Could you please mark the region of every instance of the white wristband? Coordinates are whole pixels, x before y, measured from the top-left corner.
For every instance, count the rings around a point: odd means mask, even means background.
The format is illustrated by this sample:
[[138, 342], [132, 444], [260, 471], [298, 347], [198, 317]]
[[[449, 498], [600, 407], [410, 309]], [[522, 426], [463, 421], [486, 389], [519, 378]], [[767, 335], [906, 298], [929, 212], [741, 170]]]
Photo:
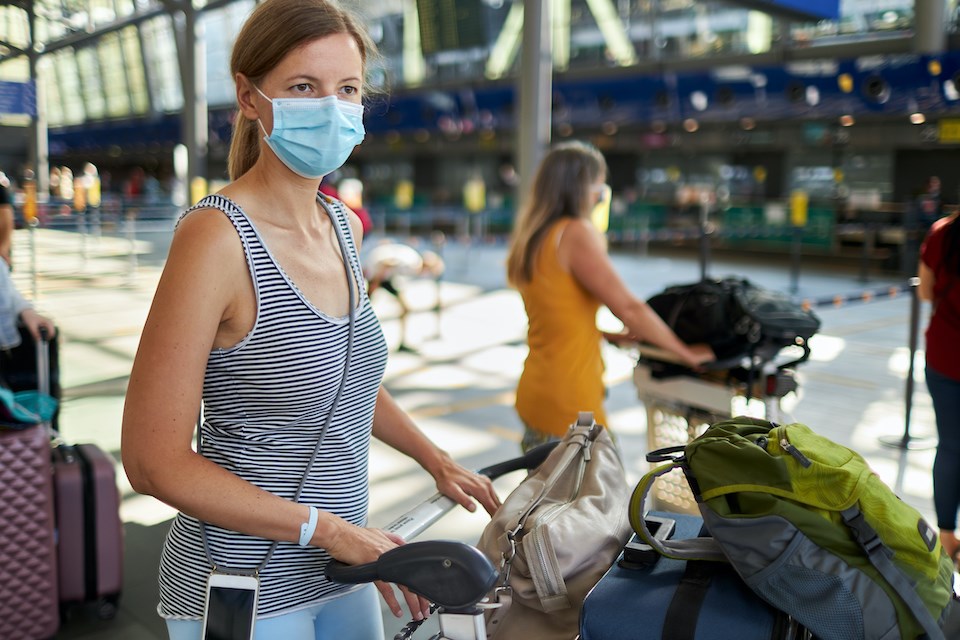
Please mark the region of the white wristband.
[[301, 525], [299, 540], [299, 544], [301, 547], [305, 547], [309, 545], [315, 532], [318, 521], [318, 509], [314, 506], [310, 505], [309, 520]]

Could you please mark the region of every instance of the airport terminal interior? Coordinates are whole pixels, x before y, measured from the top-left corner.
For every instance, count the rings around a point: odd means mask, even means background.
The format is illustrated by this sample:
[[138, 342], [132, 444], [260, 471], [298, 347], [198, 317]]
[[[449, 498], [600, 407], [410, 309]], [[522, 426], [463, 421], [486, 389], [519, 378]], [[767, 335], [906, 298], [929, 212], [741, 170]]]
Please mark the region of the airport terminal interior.
[[[780, 292], [818, 315], [822, 323], [805, 360], [783, 381], [775, 371], [766, 399], [722, 383], [718, 405], [688, 410], [703, 389], [662, 387], [650, 379], [636, 346], [603, 345], [608, 415], [632, 485], [650, 468], [643, 456], [655, 445], [654, 427], [671, 421], [692, 434], [703, 417], [745, 413], [803, 422], [863, 454], [885, 482], [933, 523], [932, 469], [937, 427], [924, 380], [924, 331], [931, 309], [914, 298], [923, 220], [960, 211], [960, 1], [939, 0], [341, 0], [360, 16], [380, 52], [368, 69], [371, 92], [364, 99], [365, 138], [342, 167], [322, 180], [347, 206], [370, 214], [365, 254], [386, 238], [439, 254], [447, 265], [442, 275], [404, 280], [404, 305], [382, 290], [370, 295], [391, 351], [384, 384], [423, 430], [465, 466], [476, 469], [519, 454], [524, 427], [514, 408], [514, 394], [527, 349], [525, 308], [504, 272], [507, 243], [533, 167], [551, 143], [581, 139], [602, 151], [612, 194], [594, 214], [617, 270], [635, 295], [646, 299], [671, 285], [734, 274]], [[114, 611], [82, 606], [64, 613], [56, 638], [153, 640], [168, 637], [157, 607], [157, 564], [175, 510], [131, 489], [120, 462], [120, 421], [130, 368], [180, 211], [228, 184], [227, 158], [237, 107], [229, 51], [255, 0], [16, 0], [0, 3], [0, 183], [11, 197], [15, 219], [11, 272], [18, 291], [59, 325], [60, 433], [70, 442], [95, 442], [116, 459], [124, 535], [123, 592]], [[431, 478], [409, 460], [376, 442], [371, 452], [370, 523], [384, 525], [433, 494]], [[484, 516], [455, 509], [422, 536], [475, 543], [484, 527]], [[523, 479], [514, 473], [495, 483], [503, 498]], [[613, 314], [601, 309], [598, 322], [609, 332], [622, 328]], [[404, 625], [383, 608], [389, 637]], [[430, 637], [438, 623], [431, 621], [413, 637]]]

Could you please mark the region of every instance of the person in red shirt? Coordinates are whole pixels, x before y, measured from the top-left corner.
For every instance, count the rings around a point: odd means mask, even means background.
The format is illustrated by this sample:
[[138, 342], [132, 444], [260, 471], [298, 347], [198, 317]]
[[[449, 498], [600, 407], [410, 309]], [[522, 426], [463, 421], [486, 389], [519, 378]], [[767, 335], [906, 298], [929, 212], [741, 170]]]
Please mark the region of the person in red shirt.
[[946, 552], [956, 561], [960, 552], [960, 542], [956, 535], [958, 509], [960, 509], [960, 285], [960, 223], [956, 214], [936, 221], [932, 226], [921, 248], [919, 296], [934, 306], [926, 332], [926, 381], [933, 402], [939, 439], [933, 468], [934, 502], [941, 541]]

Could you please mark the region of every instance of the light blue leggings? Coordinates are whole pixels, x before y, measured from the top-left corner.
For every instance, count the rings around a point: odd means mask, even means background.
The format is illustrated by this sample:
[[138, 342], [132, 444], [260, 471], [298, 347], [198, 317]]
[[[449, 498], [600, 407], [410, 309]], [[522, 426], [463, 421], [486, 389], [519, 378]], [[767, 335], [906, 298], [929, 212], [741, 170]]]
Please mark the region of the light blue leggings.
[[[275, 617], [258, 618], [255, 624], [255, 640], [378, 640], [384, 637], [378, 591], [371, 583], [358, 590], [311, 607]], [[202, 621], [192, 620], [166, 620], [170, 640], [202, 640]]]

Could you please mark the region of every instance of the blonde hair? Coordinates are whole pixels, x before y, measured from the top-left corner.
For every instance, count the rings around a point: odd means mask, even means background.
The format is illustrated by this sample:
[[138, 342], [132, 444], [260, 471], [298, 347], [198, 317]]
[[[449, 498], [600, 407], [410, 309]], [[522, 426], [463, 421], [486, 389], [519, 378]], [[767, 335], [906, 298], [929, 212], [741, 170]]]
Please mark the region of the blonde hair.
[[508, 281], [514, 286], [532, 281], [534, 259], [546, 233], [554, 222], [564, 217], [578, 218], [587, 214], [591, 207], [591, 188], [607, 171], [606, 162], [599, 150], [591, 145], [581, 142], [569, 142], [554, 146], [542, 160], [535, 176], [531, 192], [518, 216], [511, 236], [507, 259], [507, 269]]
[[[376, 48], [357, 18], [332, 0], [266, 0], [257, 5], [238, 34], [231, 55], [231, 77], [242, 74], [255, 84], [279, 64], [288, 53], [300, 46], [330, 35], [346, 33], [353, 37], [359, 48], [364, 69], [368, 69], [368, 62], [377, 56]], [[258, 159], [261, 133], [257, 122], [248, 119], [238, 110], [235, 118], [228, 160], [229, 179], [235, 180], [248, 171]]]

